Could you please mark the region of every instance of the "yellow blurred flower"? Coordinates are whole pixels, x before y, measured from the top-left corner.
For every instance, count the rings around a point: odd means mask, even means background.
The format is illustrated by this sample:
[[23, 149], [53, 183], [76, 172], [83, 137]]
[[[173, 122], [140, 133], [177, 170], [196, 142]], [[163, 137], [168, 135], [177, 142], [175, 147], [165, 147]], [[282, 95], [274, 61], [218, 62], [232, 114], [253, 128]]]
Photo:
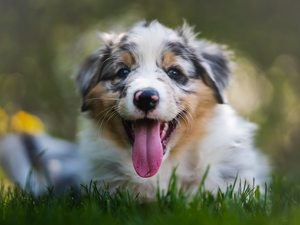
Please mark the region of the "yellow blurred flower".
[[28, 133], [34, 135], [36, 135], [44, 131], [44, 126], [42, 122], [39, 118], [35, 116], [30, 114], [23, 111], [19, 111], [14, 115], [12, 116], [10, 126], [10, 130], [11, 132], [22, 133]]

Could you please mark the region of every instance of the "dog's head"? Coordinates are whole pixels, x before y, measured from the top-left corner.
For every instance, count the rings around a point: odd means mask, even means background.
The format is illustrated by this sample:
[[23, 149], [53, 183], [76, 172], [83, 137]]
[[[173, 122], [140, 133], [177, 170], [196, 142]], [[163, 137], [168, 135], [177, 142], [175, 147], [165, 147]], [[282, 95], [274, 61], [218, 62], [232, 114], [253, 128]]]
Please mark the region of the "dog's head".
[[132, 161], [137, 174], [142, 177], [150, 177], [156, 174], [162, 162], [168, 155], [171, 149], [179, 145], [186, 132], [188, 125], [199, 118], [204, 118], [209, 110], [224, 102], [223, 97], [223, 90], [228, 85], [230, 71], [227, 56], [220, 46], [211, 44], [203, 40], [197, 41], [190, 28], [185, 25], [181, 28], [176, 30], [169, 29], [155, 21], [150, 23], [141, 22], [133, 26], [130, 30], [120, 34], [99, 34], [104, 46], [88, 57], [80, 66], [76, 79], [83, 98], [82, 111], [89, 111], [91, 116], [104, 132], [105, 138], [110, 139], [121, 149], [132, 149]]

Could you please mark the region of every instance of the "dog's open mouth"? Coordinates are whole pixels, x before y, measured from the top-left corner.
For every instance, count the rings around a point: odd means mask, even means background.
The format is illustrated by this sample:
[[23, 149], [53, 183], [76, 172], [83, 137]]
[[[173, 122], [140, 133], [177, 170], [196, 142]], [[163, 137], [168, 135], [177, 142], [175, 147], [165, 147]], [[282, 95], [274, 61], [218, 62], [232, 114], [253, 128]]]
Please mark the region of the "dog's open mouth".
[[142, 119], [134, 121], [126, 121], [122, 119], [123, 125], [129, 139], [133, 143], [133, 147], [132, 154], [133, 165], [138, 175], [144, 178], [152, 177], [156, 174], [162, 162], [163, 156], [166, 152], [166, 146], [168, 142], [171, 138], [177, 126], [178, 119], [176, 118], [168, 122], [164, 122], [147, 119]]

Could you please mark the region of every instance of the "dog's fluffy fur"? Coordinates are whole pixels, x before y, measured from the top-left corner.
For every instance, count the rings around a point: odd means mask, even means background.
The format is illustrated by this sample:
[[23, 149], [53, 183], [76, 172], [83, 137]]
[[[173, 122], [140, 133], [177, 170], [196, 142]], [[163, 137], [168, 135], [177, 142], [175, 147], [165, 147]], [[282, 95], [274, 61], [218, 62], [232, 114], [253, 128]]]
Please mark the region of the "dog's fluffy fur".
[[[83, 98], [82, 110], [88, 112], [88, 126], [80, 135], [80, 149], [87, 166], [83, 176], [88, 182], [91, 178], [108, 182], [112, 191], [119, 186], [124, 186], [128, 187], [144, 196], [153, 197], [158, 182], [161, 189], [166, 189], [173, 169], [177, 167], [176, 172], [179, 178], [180, 186], [193, 191], [199, 184], [208, 165], [210, 169], [204, 186], [210, 190], [224, 189], [228, 184], [233, 183], [238, 172], [239, 179], [252, 185], [254, 177], [257, 184], [263, 185], [267, 178], [268, 172], [268, 166], [266, 158], [257, 151], [253, 145], [253, 134], [256, 129], [255, 125], [239, 117], [231, 107], [224, 101], [224, 89], [228, 86], [231, 75], [230, 56], [223, 47], [203, 40], [196, 40], [195, 35], [187, 25], [174, 31], [155, 21], [150, 23], [142, 22], [136, 24], [129, 30], [120, 34], [100, 34], [104, 47], [96, 51], [81, 64], [76, 79]], [[172, 137], [167, 144], [161, 165], [157, 173], [150, 177], [138, 175], [132, 162], [133, 148], [122, 124], [122, 120], [130, 121], [129, 126], [139, 120], [152, 120], [172, 123], [174, 119], [179, 122]], [[155, 89], [160, 97], [158, 106], [147, 112], [137, 107], [133, 102], [136, 92], [148, 88]], [[125, 77], [120, 75], [118, 71], [125, 69], [130, 72]], [[168, 72], [174, 67], [179, 74], [173, 75]]]
[[[266, 159], [253, 145], [253, 136], [256, 126], [238, 116], [224, 98], [224, 90], [228, 87], [231, 76], [231, 68], [230, 55], [223, 47], [204, 40], [197, 40], [191, 28], [186, 25], [176, 30], [169, 29], [154, 20], [152, 23], [142, 22], [138, 23], [129, 30], [119, 34], [99, 33], [103, 46], [81, 63], [76, 76], [78, 87], [83, 99], [82, 109], [85, 113], [86, 128], [79, 134], [80, 164], [81, 182], [88, 183], [91, 179], [95, 180], [109, 182], [110, 191], [114, 192], [116, 187], [125, 186], [135, 193], [140, 192], [140, 196], [152, 198], [155, 194], [157, 183], [161, 189], [166, 189], [173, 170], [176, 167], [180, 187], [193, 192], [199, 184], [209, 164], [210, 168], [205, 184], [206, 189], [215, 191], [220, 187], [223, 191], [229, 183], [233, 183], [238, 173], [238, 179], [251, 185], [255, 177], [256, 184], [263, 185], [268, 179], [268, 164]], [[155, 107], [145, 109], [136, 103], [139, 99], [139, 93], [150, 89], [155, 96]], [[158, 132], [158, 137], [151, 137], [153, 132]], [[147, 146], [140, 151], [139, 144]], [[144, 141], [134, 139], [147, 137]], [[143, 136], [142, 131], [149, 132]]]

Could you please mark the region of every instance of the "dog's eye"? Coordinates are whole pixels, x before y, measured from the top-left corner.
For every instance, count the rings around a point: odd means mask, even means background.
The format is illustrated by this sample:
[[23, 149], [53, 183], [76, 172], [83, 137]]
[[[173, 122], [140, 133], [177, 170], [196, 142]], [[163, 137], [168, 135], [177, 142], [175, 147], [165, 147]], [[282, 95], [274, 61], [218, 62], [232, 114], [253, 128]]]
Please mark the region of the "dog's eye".
[[130, 72], [128, 69], [120, 69], [117, 73], [118, 76], [124, 78], [128, 76]]
[[181, 75], [181, 72], [177, 69], [174, 68], [170, 69], [167, 73], [171, 78], [175, 78]]

